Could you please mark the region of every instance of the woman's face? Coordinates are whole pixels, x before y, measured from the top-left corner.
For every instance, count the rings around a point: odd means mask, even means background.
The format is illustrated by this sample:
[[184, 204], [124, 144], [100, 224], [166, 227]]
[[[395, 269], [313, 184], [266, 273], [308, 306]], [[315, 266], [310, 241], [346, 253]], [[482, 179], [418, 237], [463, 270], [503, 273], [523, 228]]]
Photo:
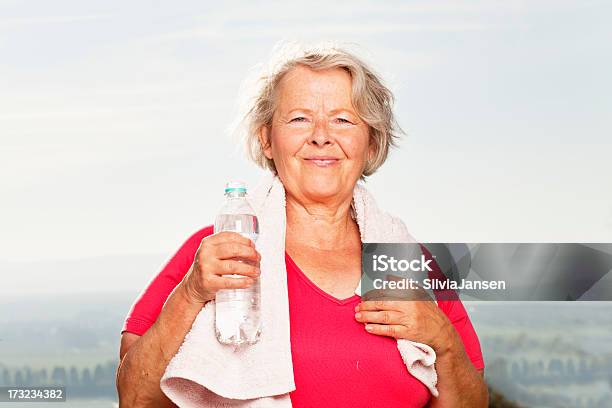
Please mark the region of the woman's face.
[[368, 125], [358, 117], [351, 101], [351, 77], [343, 68], [315, 71], [299, 65], [286, 74], [279, 85], [276, 108], [270, 129], [263, 127], [260, 137], [266, 157], [273, 159], [279, 176], [288, 192], [297, 197], [317, 202], [351, 197], [354, 186], [361, 175], [370, 151]]

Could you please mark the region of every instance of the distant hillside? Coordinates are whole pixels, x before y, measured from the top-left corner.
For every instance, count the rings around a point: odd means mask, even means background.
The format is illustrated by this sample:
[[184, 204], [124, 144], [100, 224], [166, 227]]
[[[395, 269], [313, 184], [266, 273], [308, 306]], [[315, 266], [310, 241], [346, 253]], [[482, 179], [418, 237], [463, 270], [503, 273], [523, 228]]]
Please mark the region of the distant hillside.
[[71, 260], [57, 260], [30, 262], [14, 262], [0, 261], [0, 274], [3, 280], [0, 290], [0, 299], [14, 298], [24, 295], [54, 294], [65, 293], [89, 293], [135, 291], [140, 291], [146, 284], [160, 269], [166, 260], [165, 255], [153, 254], [134, 254], [132, 255], [113, 255]]
[[106, 321], [115, 322], [119, 314], [124, 317], [132, 303], [140, 293], [140, 289], [131, 291], [113, 292], [58, 294], [46, 294], [5, 297], [0, 295], [0, 325], [15, 324], [20, 324], [31, 327], [35, 327], [36, 323], [69, 322], [86, 326], [92, 321], [101, 322]]

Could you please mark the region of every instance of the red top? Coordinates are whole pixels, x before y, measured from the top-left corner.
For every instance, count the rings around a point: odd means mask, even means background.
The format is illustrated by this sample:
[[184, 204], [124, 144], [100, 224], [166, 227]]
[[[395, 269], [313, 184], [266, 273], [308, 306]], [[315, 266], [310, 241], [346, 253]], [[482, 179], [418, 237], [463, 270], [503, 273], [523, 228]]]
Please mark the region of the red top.
[[[354, 308], [361, 300], [357, 294], [345, 299], [338, 299], [320, 289], [303, 273], [286, 253], [286, 259], [290, 320], [290, 337], [296, 390], [290, 393], [293, 407], [333, 406], [370, 407], [424, 407], [431, 395], [424, 385], [409, 374], [401, 358], [395, 339], [367, 333], [363, 324], [356, 321]], [[154, 323], [166, 299], [189, 269], [202, 239], [213, 233], [213, 227], [209, 226], [192, 235], [151, 282], [133, 305], [122, 330], [141, 335]], [[477, 336], [463, 306], [460, 301], [439, 301], [439, 307], [448, 317], [461, 337], [468, 355], [477, 370], [485, 367]]]

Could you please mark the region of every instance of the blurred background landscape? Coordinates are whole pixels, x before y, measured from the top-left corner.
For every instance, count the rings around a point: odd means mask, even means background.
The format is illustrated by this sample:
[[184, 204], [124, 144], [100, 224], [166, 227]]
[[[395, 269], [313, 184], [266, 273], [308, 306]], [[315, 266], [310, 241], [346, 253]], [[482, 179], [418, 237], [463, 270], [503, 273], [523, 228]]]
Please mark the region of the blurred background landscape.
[[[569, 408], [610, 407], [612, 393], [612, 304], [596, 302], [550, 302], [546, 303], [496, 302], [468, 302], [466, 306], [479, 335], [485, 359], [487, 382], [508, 401], [515, 401], [526, 407], [565, 407]], [[116, 400], [115, 377], [118, 360], [119, 335], [124, 317], [137, 294], [128, 292], [78, 295], [23, 297], [9, 301], [0, 299], [0, 385], [66, 385], [68, 401], [76, 406], [111, 407]], [[512, 405], [491, 405], [497, 407]]]

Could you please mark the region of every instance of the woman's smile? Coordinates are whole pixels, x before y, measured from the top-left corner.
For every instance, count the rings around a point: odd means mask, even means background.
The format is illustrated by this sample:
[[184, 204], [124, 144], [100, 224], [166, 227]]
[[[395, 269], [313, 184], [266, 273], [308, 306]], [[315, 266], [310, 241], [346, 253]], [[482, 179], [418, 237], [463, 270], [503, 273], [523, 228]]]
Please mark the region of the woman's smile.
[[326, 168], [332, 167], [338, 165], [340, 161], [340, 159], [334, 157], [328, 156], [313, 156], [304, 158], [305, 163], [319, 167]]

